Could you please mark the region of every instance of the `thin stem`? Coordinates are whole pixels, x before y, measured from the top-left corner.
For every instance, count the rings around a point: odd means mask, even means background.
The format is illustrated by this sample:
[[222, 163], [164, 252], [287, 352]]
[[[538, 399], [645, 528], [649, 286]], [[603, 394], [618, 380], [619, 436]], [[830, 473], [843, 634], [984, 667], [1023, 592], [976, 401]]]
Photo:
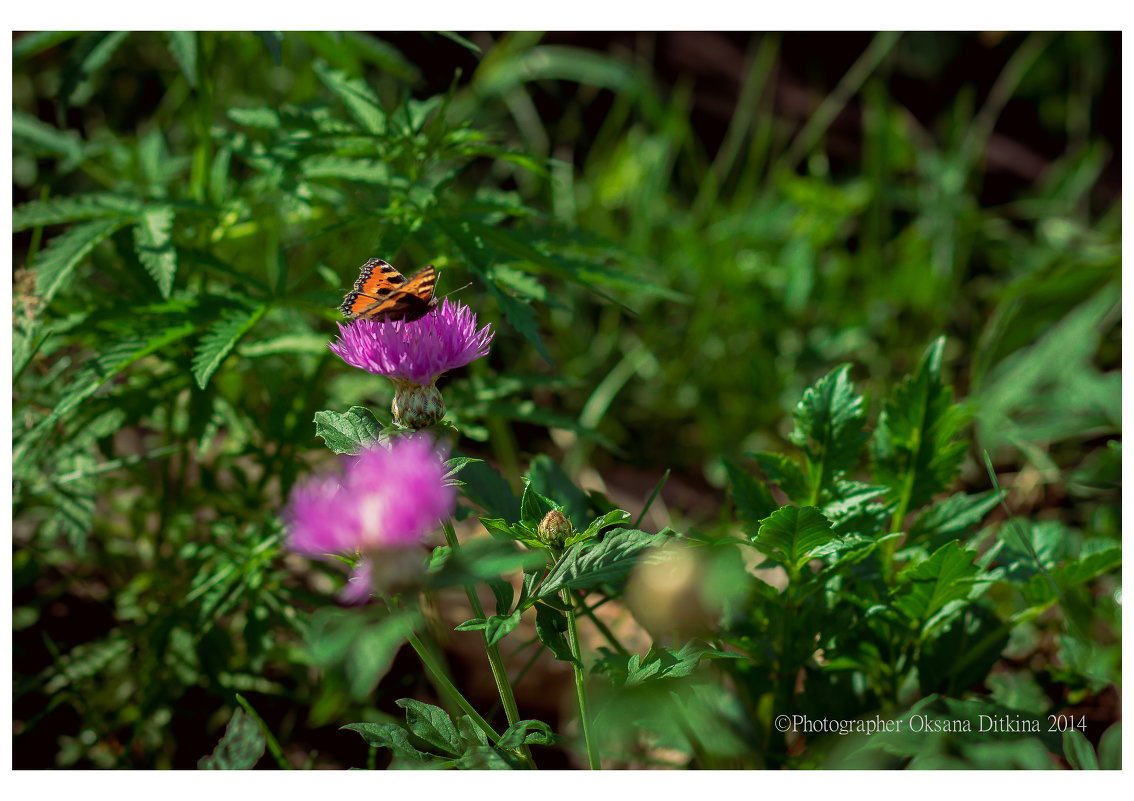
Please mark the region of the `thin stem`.
[[[483, 633], [487, 655], [509, 726], [514, 725], [520, 720], [518, 709], [507, 673], [497, 644], [488, 644], [488, 633]], [[465, 585], [465, 591], [474, 615], [482, 619], [486, 618], [483, 608], [475, 591], [470, 585]], [[446, 519], [443, 523], [443, 530], [448, 546], [455, 551], [460, 550], [451, 519]], [[528, 746], [525, 744], [520, 746], [520, 752], [534, 770], [536, 766]]]
[[436, 682], [450, 694], [457, 704], [488, 737], [495, 743], [499, 741], [501, 736], [475, 709], [453, 684], [442, 667], [437, 663], [432, 654], [422, 641], [414, 633], [410, 633], [408, 640], [425, 667], [431, 674]]
[[588, 700], [582, 663], [574, 609], [570, 595], [565, 591], [565, 599], [572, 608], [566, 612], [568, 641], [573, 660], [573, 665], [576, 690], [590, 770], [596, 770], [601, 769], [591, 725]]
[[575, 593], [572, 593], [573, 599], [580, 610], [588, 617], [598, 630], [620, 655], [629, 657], [630, 655], [628, 651], [617, 639], [610, 630], [594, 613], [593, 609], [586, 606], [582, 598]]

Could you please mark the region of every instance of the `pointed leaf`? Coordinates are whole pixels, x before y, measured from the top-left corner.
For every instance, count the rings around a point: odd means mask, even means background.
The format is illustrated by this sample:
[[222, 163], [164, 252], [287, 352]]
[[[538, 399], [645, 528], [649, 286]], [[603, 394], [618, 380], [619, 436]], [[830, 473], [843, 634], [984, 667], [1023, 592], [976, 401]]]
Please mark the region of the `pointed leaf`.
[[138, 223], [133, 230], [134, 236], [135, 250], [140, 261], [156, 282], [163, 297], [169, 298], [177, 268], [177, 256], [172, 239], [175, 215], [172, 207], [167, 205], [148, 209], [141, 214]]
[[96, 246], [126, 223], [127, 219], [117, 218], [106, 220], [96, 220], [72, 227], [64, 233], [54, 238], [44, 251], [36, 258], [35, 267], [37, 292], [45, 305], [49, 303], [57, 291], [62, 288], [69, 279], [75, 267], [84, 260]]
[[737, 510], [737, 514], [741, 522], [745, 524], [745, 529], [749, 536], [754, 536], [759, 527], [759, 522], [774, 512], [779, 507], [768, 488], [761, 482], [729, 460], [723, 461], [730, 480], [730, 493]]
[[323, 439], [329, 449], [338, 454], [356, 455], [376, 442], [381, 425], [368, 408], [353, 405], [345, 414], [329, 410], [317, 412], [314, 417], [316, 428], [315, 435]]
[[406, 710], [406, 723], [412, 733], [442, 752], [456, 756], [463, 752], [464, 744], [450, 716], [441, 708], [411, 699], [399, 699], [395, 703]]
[[173, 56], [186, 80], [193, 89], [197, 89], [197, 33], [193, 31], [167, 31], [165, 34], [170, 51]]
[[862, 396], [855, 394], [853, 385], [848, 378], [850, 365], [843, 365], [827, 374], [806, 391], [793, 412], [795, 427], [790, 437], [793, 442], [803, 448], [807, 456], [810, 497], [809, 503], [818, 503], [821, 492], [833, 486], [835, 481], [856, 465], [865, 436], [863, 430], [865, 419]]
[[875, 481], [888, 487], [895, 502], [905, 502], [904, 508], [913, 509], [923, 505], [933, 495], [946, 489], [957, 473], [966, 448], [966, 443], [955, 438], [966, 419], [965, 411], [952, 404], [954, 390], [944, 384], [940, 373], [945, 340], [942, 336], [927, 349], [914, 375], [907, 378], [897, 386], [880, 415], [872, 442]]
[[225, 734], [219, 742], [211, 755], [201, 758], [198, 762], [198, 768], [204, 770], [249, 770], [256, 764], [266, 749], [266, 741], [257, 723], [242, 708], [237, 708], [227, 726]]
[[199, 388], [204, 389], [212, 375], [239, 341], [263, 316], [267, 312], [268, 306], [260, 305], [250, 310], [245, 308], [225, 310], [217, 321], [212, 324], [204, 336], [192, 360], [191, 368]]
[[316, 73], [326, 86], [343, 101], [350, 113], [370, 134], [381, 134], [385, 131], [386, 115], [377, 96], [363, 79], [350, 77], [343, 71], [331, 69], [323, 60], [316, 60], [313, 66]]
[[821, 557], [832, 552], [837, 541], [831, 529], [831, 522], [815, 507], [800, 507], [785, 506], [761, 521], [754, 545], [757, 549], [786, 567], [790, 575], [795, 576], [810, 559]]
[[605, 583], [616, 583], [626, 578], [643, 556], [643, 552], [666, 541], [669, 537], [664, 534], [649, 534], [640, 530], [618, 529], [607, 533], [601, 541], [591, 541], [580, 543], [567, 549], [545, 579], [536, 598], [547, 599], [565, 588], [586, 588]]
[[982, 570], [974, 563], [977, 555], [975, 550], [962, 549], [956, 541], [951, 541], [934, 552], [928, 559], [905, 568], [898, 575], [899, 585], [907, 585], [893, 601], [893, 606], [911, 620], [921, 624], [924, 632], [945, 623], [943, 612], [957, 611], [968, 603], [977, 585]]
[[783, 454], [767, 452], [747, 454], [755, 460], [770, 482], [778, 487], [795, 503], [802, 504], [807, 500], [808, 490], [807, 479], [799, 465], [789, 457]]
[[137, 213], [141, 207], [139, 200], [128, 196], [103, 193], [65, 196], [61, 196], [41, 201], [37, 200], [27, 202], [14, 209], [12, 215], [12, 231], [17, 232], [31, 228], [93, 219], [115, 217], [128, 217]]

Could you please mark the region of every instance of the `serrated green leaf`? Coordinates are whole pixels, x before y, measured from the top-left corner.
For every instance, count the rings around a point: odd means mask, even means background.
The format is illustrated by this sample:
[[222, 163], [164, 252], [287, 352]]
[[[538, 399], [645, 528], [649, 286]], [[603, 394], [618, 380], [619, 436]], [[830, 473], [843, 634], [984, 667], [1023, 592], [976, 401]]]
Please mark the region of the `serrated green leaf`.
[[70, 278], [74, 268], [84, 260], [96, 246], [128, 222], [121, 218], [87, 222], [73, 227], [53, 239], [47, 247], [36, 259], [35, 266], [37, 292], [45, 305], [49, 303], [56, 293]]
[[356, 455], [376, 442], [381, 425], [368, 408], [353, 405], [345, 414], [327, 410], [317, 412], [314, 417], [316, 428], [315, 435], [323, 439], [329, 449], [338, 454]]
[[217, 321], [213, 323], [203, 337], [192, 359], [191, 369], [198, 386], [204, 389], [212, 375], [239, 341], [264, 315], [269, 308], [264, 305], [259, 305], [251, 309], [242, 308], [225, 310]]
[[420, 752], [413, 745], [406, 730], [393, 722], [381, 722], [379, 723], [358, 723], [346, 724], [340, 728], [359, 733], [369, 746], [376, 747], [388, 748], [401, 758], [416, 762], [427, 762], [433, 759], [432, 755]]
[[730, 460], [725, 460], [726, 471], [730, 480], [730, 494], [736, 507], [738, 516], [749, 536], [755, 536], [759, 526], [759, 522], [774, 512], [779, 507], [769, 489], [762, 483], [735, 464]]
[[534, 310], [529, 304], [516, 300], [499, 289], [494, 284], [490, 283], [486, 285], [489, 292], [496, 300], [505, 319], [517, 331], [535, 347], [537, 351], [549, 364], [555, 365], [543, 342]]
[[806, 390], [793, 412], [795, 426], [789, 438], [805, 451], [808, 469], [809, 505], [818, 504], [822, 492], [830, 488], [847, 471], [856, 465], [865, 436], [863, 429], [865, 422], [862, 397], [854, 393], [854, 388], [848, 377], [850, 366], [844, 365], [830, 372]]
[[632, 687], [648, 680], [680, 678], [691, 675], [703, 658], [714, 659], [744, 659], [749, 658], [739, 653], [722, 651], [712, 647], [707, 643], [696, 639], [688, 642], [678, 650], [666, 647], [652, 648], [644, 658], [636, 654], [630, 657], [627, 666], [625, 686]]
[[787, 495], [789, 499], [798, 504], [803, 504], [809, 493], [807, 479], [801, 467], [787, 455], [769, 452], [748, 453], [755, 461], [771, 483], [779, 487]]
[[62, 196], [42, 201], [29, 201], [14, 209], [12, 215], [12, 231], [16, 232], [32, 228], [109, 217], [129, 217], [137, 213], [141, 207], [140, 201], [133, 197], [105, 193], [80, 195]]
[[546, 577], [536, 598], [547, 599], [566, 588], [587, 588], [606, 583], [616, 583], [625, 579], [642, 558], [647, 549], [660, 545], [669, 538], [664, 534], [649, 534], [640, 530], [618, 529], [607, 533], [601, 541], [591, 541], [580, 543], [566, 550]]
[[165, 34], [170, 51], [187, 82], [193, 89], [197, 89], [197, 33], [193, 31], [167, 31]]
[[935, 494], [947, 489], [957, 472], [966, 449], [966, 443], [955, 439], [966, 419], [965, 411], [952, 404], [953, 390], [942, 381], [941, 365], [945, 339], [940, 336], [926, 351], [916, 371], [897, 386], [885, 404], [872, 440], [874, 480], [887, 487], [893, 500], [904, 511], [920, 507]]
[[454, 627], [454, 631], [482, 631], [486, 628], [487, 620], [483, 618], [474, 618], [462, 622]]
[[249, 127], [270, 130], [278, 129], [281, 124], [280, 114], [277, 109], [266, 107], [257, 107], [253, 108], [228, 108], [225, 113], [228, 118], [237, 124]]
[[831, 529], [831, 522], [815, 507], [799, 507], [785, 506], [761, 521], [754, 545], [760, 551], [786, 567], [790, 576], [796, 576], [810, 559], [822, 557], [836, 551], [837, 541]]
[[346, 105], [349, 112], [370, 134], [383, 134], [386, 126], [386, 115], [376, 94], [361, 78], [351, 78], [343, 71], [331, 69], [323, 60], [315, 60], [313, 67], [316, 73], [326, 86]]
[[412, 733], [441, 752], [457, 756], [465, 750], [465, 745], [448, 713], [441, 708], [411, 699], [404, 698], [396, 701], [396, 704], [406, 710], [406, 723]]
[[169, 298], [177, 268], [177, 255], [172, 239], [175, 216], [172, 206], [165, 205], [151, 208], [142, 212], [133, 231], [135, 250], [139, 260], [156, 282], [163, 298]]
[[391, 173], [388, 163], [375, 159], [353, 158], [331, 155], [317, 155], [306, 159], [299, 165], [304, 178], [311, 179], [336, 178], [386, 186], [391, 183]]
[[948, 613], [956, 613], [968, 603], [978, 587], [981, 570], [975, 563], [977, 551], [962, 549], [956, 541], [951, 541], [934, 552], [928, 559], [905, 568], [898, 574], [899, 594], [893, 599], [893, 606], [921, 627], [923, 634], [946, 623]]
[[959, 537], [962, 533], [978, 523], [1001, 499], [1007, 493], [992, 490], [975, 494], [957, 493], [924, 509], [911, 526], [907, 545], [947, 537]]
[[237, 708], [227, 726], [226, 731], [211, 755], [201, 758], [198, 762], [198, 768], [204, 770], [249, 770], [260, 760], [266, 748], [266, 741], [257, 723], [241, 708]]

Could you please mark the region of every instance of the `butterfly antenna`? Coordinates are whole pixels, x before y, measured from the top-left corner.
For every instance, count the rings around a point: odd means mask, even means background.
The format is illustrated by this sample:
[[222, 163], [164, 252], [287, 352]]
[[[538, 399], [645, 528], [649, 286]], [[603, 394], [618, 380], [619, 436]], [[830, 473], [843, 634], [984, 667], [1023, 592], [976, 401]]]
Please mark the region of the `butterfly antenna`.
[[451, 291], [442, 297], [446, 298], [450, 295], [472, 285], [472, 282], [465, 283], [466, 284]]

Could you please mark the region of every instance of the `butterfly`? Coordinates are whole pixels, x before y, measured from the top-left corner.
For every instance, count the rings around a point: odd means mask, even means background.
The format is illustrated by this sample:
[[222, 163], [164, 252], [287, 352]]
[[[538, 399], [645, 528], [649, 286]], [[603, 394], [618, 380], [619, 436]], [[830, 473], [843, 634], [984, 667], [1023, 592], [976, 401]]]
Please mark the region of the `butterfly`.
[[352, 321], [364, 318], [380, 321], [413, 321], [422, 317], [438, 305], [434, 295], [438, 273], [433, 266], [426, 266], [407, 279], [394, 267], [381, 259], [371, 258], [361, 268], [359, 277], [339, 308], [342, 313]]

